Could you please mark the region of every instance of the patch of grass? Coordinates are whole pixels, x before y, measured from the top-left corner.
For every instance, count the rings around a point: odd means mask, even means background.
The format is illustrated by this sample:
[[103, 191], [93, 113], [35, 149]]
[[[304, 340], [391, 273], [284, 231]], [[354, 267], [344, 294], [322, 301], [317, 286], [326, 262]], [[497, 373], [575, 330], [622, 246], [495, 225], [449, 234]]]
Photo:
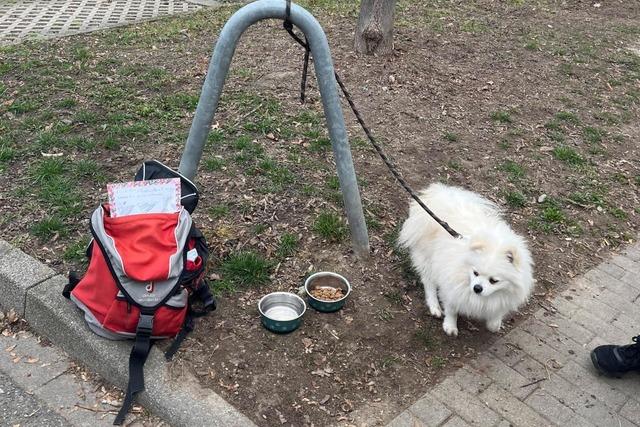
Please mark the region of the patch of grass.
[[310, 150], [316, 152], [321, 152], [328, 151], [331, 147], [331, 142], [329, 138], [319, 138], [311, 141], [309, 147]]
[[299, 241], [298, 237], [296, 235], [289, 233], [285, 233], [280, 237], [280, 241], [276, 253], [277, 257], [282, 259], [291, 256], [295, 251], [298, 245]]
[[335, 175], [328, 178], [325, 184], [327, 188], [331, 189], [332, 190], [339, 190], [340, 188], [339, 178]]
[[463, 22], [460, 28], [464, 32], [475, 34], [486, 32], [488, 28], [485, 24], [475, 19], [468, 19]]
[[63, 253], [63, 258], [65, 261], [78, 263], [87, 261], [86, 252], [87, 247], [89, 243], [89, 237], [84, 237], [79, 240], [67, 246]]
[[46, 158], [36, 163], [31, 166], [30, 175], [36, 183], [40, 183], [50, 181], [64, 174], [67, 169], [66, 162], [59, 158], [54, 157], [50, 158]]
[[211, 172], [220, 170], [224, 167], [225, 163], [226, 162], [222, 159], [217, 157], [208, 157], [204, 162], [204, 166], [205, 170]]
[[523, 166], [514, 161], [510, 160], [506, 160], [499, 165], [498, 168], [501, 171], [507, 173], [510, 181], [515, 182], [525, 177], [525, 170]]
[[565, 145], [561, 145], [553, 149], [552, 153], [555, 158], [572, 166], [579, 166], [585, 164], [585, 159], [574, 149]]
[[381, 308], [383, 309], [380, 309], [376, 315], [376, 316], [379, 320], [387, 322], [393, 320], [396, 316], [390, 311], [386, 308]]
[[446, 366], [447, 360], [448, 359], [435, 355], [437, 356], [433, 356], [430, 363], [431, 367], [435, 368], [436, 369], [440, 369]]
[[530, 39], [525, 43], [524, 47], [526, 50], [535, 51], [539, 50], [540, 48], [539, 42], [538, 41], [534, 39]]
[[402, 305], [403, 302], [402, 295], [399, 291], [389, 291], [382, 294], [388, 300], [393, 303], [398, 305]]
[[447, 167], [451, 170], [457, 171], [461, 171], [463, 167], [462, 166], [462, 165], [459, 161], [455, 160], [451, 160], [447, 162]]
[[391, 367], [398, 363], [401, 359], [398, 358], [394, 356], [387, 356], [382, 359], [381, 366], [382, 369], [386, 369]]
[[80, 159], [75, 161], [72, 165], [72, 173], [78, 180], [85, 179], [89, 178], [96, 182], [100, 183], [104, 183], [107, 179], [101, 168], [96, 161], [89, 159]]
[[521, 192], [517, 191], [510, 191], [505, 194], [505, 199], [508, 205], [512, 208], [523, 208], [526, 204], [526, 198]]
[[581, 122], [580, 121], [576, 114], [566, 111], [560, 111], [554, 115], [556, 120], [570, 123], [574, 124], [578, 124]]
[[95, 113], [91, 111], [87, 110], [81, 110], [76, 113], [74, 117], [74, 121], [85, 124], [92, 124], [96, 123], [98, 119], [98, 115]]
[[15, 114], [23, 114], [37, 110], [40, 106], [40, 104], [34, 100], [28, 99], [23, 100], [16, 100], [8, 107], [8, 111], [9, 111]]
[[620, 123], [620, 119], [614, 114], [610, 112], [604, 111], [600, 111], [602, 112], [597, 112], [593, 113], [593, 117], [597, 120], [601, 121], [602, 122], [606, 125], [612, 126]]
[[586, 142], [590, 144], [597, 144], [601, 143], [604, 133], [602, 130], [594, 127], [585, 127], [583, 130], [583, 135]]
[[97, 145], [95, 141], [89, 138], [82, 136], [73, 136], [66, 139], [64, 143], [68, 147], [77, 149], [83, 151], [90, 151], [94, 150]]
[[228, 205], [224, 204], [222, 204], [211, 207], [208, 212], [210, 216], [214, 219], [219, 219], [224, 217], [228, 215], [230, 210], [229, 209]]
[[586, 205], [604, 206], [604, 201], [603, 196], [595, 192], [586, 190], [588, 191], [577, 191], [570, 194], [567, 198], [571, 201], [575, 202], [576, 204], [583, 205], [588, 206]]
[[610, 210], [611, 215], [620, 220], [626, 220], [628, 219], [628, 215], [623, 209], [616, 207]]
[[339, 216], [332, 212], [324, 211], [318, 215], [313, 224], [313, 229], [317, 235], [327, 240], [334, 242], [340, 242], [347, 236], [347, 228]]
[[31, 229], [32, 234], [42, 240], [46, 240], [51, 239], [54, 235], [64, 236], [67, 234], [68, 230], [66, 226], [60, 218], [53, 216], [55, 217], [48, 217], [41, 220], [34, 224]]
[[433, 349], [438, 345], [438, 340], [434, 337], [432, 331], [425, 328], [421, 328], [414, 332], [414, 337], [418, 340], [421, 345], [428, 349]]
[[16, 150], [7, 142], [0, 138], [0, 165], [1, 165], [10, 161], [13, 160], [16, 154]]
[[529, 224], [531, 228], [537, 229], [547, 233], [558, 230], [558, 227], [567, 223], [567, 218], [565, 213], [560, 206], [557, 200], [550, 198], [543, 203], [540, 211], [537, 217], [532, 219]]
[[459, 138], [458, 135], [452, 132], [446, 132], [443, 134], [443, 138], [448, 141], [451, 142], [457, 142]]
[[103, 141], [102, 144], [103, 145], [105, 149], [115, 151], [113, 150], [118, 150], [120, 147], [120, 143], [115, 137], [111, 136], [107, 136]]
[[509, 111], [503, 110], [499, 110], [492, 112], [490, 115], [491, 119], [497, 122], [505, 124], [512, 123], [512, 119], [511, 114]]
[[221, 143], [224, 142], [225, 136], [225, 132], [219, 129], [214, 129], [212, 130], [211, 130], [207, 138], [207, 143], [209, 144], [216, 145]]
[[250, 251], [234, 252], [226, 258], [220, 266], [220, 270], [223, 276], [223, 280], [234, 286], [240, 286], [245, 287], [262, 285], [269, 282], [273, 264], [263, 256], [257, 253]]
[[71, 108], [76, 107], [78, 103], [75, 99], [71, 98], [65, 98], [60, 100], [55, 103], [55, 106], [59, 108]]

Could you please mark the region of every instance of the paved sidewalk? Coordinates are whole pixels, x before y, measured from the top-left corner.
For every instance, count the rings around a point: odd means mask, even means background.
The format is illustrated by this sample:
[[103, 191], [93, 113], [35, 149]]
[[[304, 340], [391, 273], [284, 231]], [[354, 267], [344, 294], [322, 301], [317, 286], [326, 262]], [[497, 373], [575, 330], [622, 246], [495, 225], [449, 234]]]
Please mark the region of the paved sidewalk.
[[[115, 415], [121, 402], [121, 393], [109, 387], [102, 387], [98, 378], [90, 378], [83, 369], [78, 368], [64, 352], [28, 331], [10, 333], [5, 328], [0, 335], [0, 425], [5, 426], [111, 426]], [[158, 418], [144, 414], [140, 406], [136, 405], [135, 410], [127, 415], [126, 423], [134, 423], [139, 426], [148, 425], [159, 426], [168, 425]]]
[[608, 343], [630, 343], [631, 337], [640, 334], [640, 243], [600, 265], [575, 281], [549, 304], [544, 304], [532, 317], [500, 339], [487, 351], [438, 385], [397, 417], [389, 426], [397, 427], [444, 426], [448, 427], [473, 425], [490, 426], [614, 426], [621, 427], [640, 426], [640, 374], [630, 374], [621, 379], [614, 379], [601, 376], [593, 369], [589, 356], [590, 349], [598, 345]]
[[1, 0], [0, 5], [0, 45], [16, 43], [28, 38], [51, 38], [87, 32], [154, 19], [159, 17], [199, 10], [205, 5], [213, 5], [218, 3], [212, 0]]

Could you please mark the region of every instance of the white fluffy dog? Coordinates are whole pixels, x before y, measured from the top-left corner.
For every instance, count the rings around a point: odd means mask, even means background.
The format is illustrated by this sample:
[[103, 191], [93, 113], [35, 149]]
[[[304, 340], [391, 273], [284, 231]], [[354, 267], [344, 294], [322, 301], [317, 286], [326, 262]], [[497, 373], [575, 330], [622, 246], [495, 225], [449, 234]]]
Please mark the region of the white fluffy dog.
[[457, 318], [458, 314], [485, 321], [488, 329], [494, 333], [500, 330], [504, 315], [515, 310], [527, 300], [533, 288], [533, 261], [524, 239], [515, 233], [501, 217], [500, 209], [493, 203], [472, 191], [437, 183], [420, 192], [420, 198], [433, 212], [464, 237], [459, 240], [451, 236], [416, 203], [412, 202], [408, 219], [404, 222], [399, 238], [399, 244], [408, 249], [414, 267], [419, 274], [424, 286], [427, 305], [432, 316], [441, 317], [442, 311], [438, 298], [442, 301], [445, 316], [442, 329], [449, 335], [458, 335]]

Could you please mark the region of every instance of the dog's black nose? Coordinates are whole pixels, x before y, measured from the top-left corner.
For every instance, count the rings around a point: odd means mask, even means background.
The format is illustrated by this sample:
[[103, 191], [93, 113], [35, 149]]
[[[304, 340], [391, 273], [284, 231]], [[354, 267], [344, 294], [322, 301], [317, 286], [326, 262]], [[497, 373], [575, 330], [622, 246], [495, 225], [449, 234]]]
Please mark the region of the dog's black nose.
[[483, 291], [483, 287], [481, 285], [477, 284], [473, 286], [473, 289], [476, 294], [480, 294]]

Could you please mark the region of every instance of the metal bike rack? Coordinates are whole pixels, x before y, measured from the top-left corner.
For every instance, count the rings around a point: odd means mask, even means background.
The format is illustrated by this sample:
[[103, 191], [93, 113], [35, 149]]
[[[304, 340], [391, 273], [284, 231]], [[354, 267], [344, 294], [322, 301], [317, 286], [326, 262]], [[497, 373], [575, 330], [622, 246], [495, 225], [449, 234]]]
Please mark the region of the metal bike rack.
[[[336, 83], [330, 51], [325, 33], [316, 19], [305, 9], [292, 3], [288, 20], [304, 33], [313, 56], [316, 74], [337, 168], [338, 175], [351, 235], [353, 249], [357, 256], [366, 257], [369, 253], [369, 240], [352, 158]], [[222, 91], [223, 87], [239, 38], [250, 25], [265, 19], [276, 19], [283, 20], [287, 17], [285, 0], [258, 0], [241, 8], [230, 18], [221, 31], [210, 61], [208, 70], [178, 170], [189, 179], [194, 178]]]

